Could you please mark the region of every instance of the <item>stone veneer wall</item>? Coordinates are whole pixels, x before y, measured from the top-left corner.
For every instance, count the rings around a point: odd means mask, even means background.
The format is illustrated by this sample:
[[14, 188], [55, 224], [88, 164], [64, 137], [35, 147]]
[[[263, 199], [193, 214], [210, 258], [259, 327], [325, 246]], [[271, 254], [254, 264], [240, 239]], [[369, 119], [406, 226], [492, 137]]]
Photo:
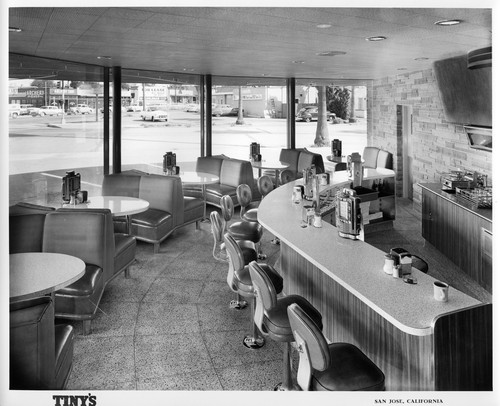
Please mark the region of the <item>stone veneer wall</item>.
[[396, 193], [400, 196], [402, 192], [402, 165], [401, 152], [402, 141], [397, 139], [397, 105], [410, 105], [412, 109], [412, 133], [409, 140], [412, 144], [413, 158], [412, 172], [413, 176], [413, 200], [415, 205], [421, 205], [421, 188], [416, 185], [420, 183], [432, 183], [441, 181], [441, 174], [457, 168], [475, 170], [488, 176], [488, 183], [492, 184], [492, 152], [471, 149], [465, 131], [461, 125], [446, 122], [435, 76], [431, 69], [374, 80], [372, 87], [368, 87], [368, 98], [369, 102], [367, 118], [368, 144], [388, 150], [394, 154], [394, 168], [397, 172], [396, 181]]

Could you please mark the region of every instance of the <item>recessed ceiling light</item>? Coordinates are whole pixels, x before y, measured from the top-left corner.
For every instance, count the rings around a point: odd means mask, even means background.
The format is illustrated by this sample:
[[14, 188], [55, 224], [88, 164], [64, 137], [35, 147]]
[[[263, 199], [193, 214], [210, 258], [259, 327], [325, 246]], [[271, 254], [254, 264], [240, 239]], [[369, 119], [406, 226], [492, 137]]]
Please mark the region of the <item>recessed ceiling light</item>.
[[446, 20], [441, 20], [437, 21], [434, 23], [435, 25], [448, 26], [457, 25], [461, 23], [462, 21], [463, 20], [455, 19], [448, 19]]
[[365, 40], [374, 42], [375, 41], [382, 41], [387, 39], [387, 37], [383, 36], [373, 36], [365, 38]]
[[326, 24], [319, 24], [315, 27], [323, 29], [329, 28], [333, 25], [329, 24], [325, 23]]
[[302, 60], [295, 60], [293, 61], [292, 62], [292, 63], [297, 64], [303, 64], [306, 62]]
[[191, 68], [184, 68], [181, 70], [189, 72], [194, 72], [195, 69]]
[[323, 51], [325, 52], [320, 52], [315, 55], [322, 56], [329, 56], [344, 55], [347, 53], [343, 51]]
[[426, 57], [419, 57], [414, 59], [417, 61], [422, 61], [427, 60], [430, 58]]
[[97, 59], [106, 60], [110, 60], [113, 59], [109, 56], [97, 56]]
[[9, 27], [9, 32], [21, 32], [22, 30], [21, 28], [15, 27]]

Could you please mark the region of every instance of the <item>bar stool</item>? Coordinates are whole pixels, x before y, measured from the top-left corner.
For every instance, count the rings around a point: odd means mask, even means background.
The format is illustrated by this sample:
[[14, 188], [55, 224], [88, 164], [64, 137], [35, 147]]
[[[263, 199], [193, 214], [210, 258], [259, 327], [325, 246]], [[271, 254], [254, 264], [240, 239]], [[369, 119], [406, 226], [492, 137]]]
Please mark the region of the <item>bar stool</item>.
[[[265, 343], [265, 339], [260, 335], [254, 320], [255, 307], [256, 299], [254, 287], [250, 276], [249, 265], [245, 265], [242, 252], [234, 238], [228, 232], [224, 236], [224, 240], [229, 259], [229, 266], [227, 278], [228, 285], [233, 291], [246, 298], [251, 298], [251, 326], [252, 334], [244, 337], [243, 343], [247, 348], [254, 349], [262, 347]], [[275, 292], [281, 293], [283, 288], [283, 280], [273, 267], [267, 264], [261, 263], [259, 267], [268, 280], [270, 285]], [[258, 262], [252, 261], [251, 264]]]
[[283, 185], [290, 182], [295, 180], [296, 178], [294, 174], [291, 170], [287, 169], [281, 171], [279, 177], [281, 186], [282, 185]]
[[296, 303], [303, 309], [316, 324], [322, 328], [322, 316], [304, 297], [297, 295], [290, 295], [279, 298], [271, 280], [264, 271], [260, 264], [254, 261], [249, 264], [251, 279], [255, 290], [256, 302], [256, 307], [254, 317], [255, 324], [260, 330], [264, 336], [268, 336], [275, 341], [281, 342], [285, 342], [285, 350], [283, 356], [283, 382], [275, 386], [274, 390], [286, 391], [293, 390], [291, 375], [290, 345], [294, 340], [293, 332], [288, 318], [287, 309], [289, 305]]
[[265, 259], [265, 255], [262, 255], [260, 242], [263, 234], [263, 228], [258, 222], [244, 221], [238, 221], [228, 225], [226, 224], [232, 219], [234, 212], [234, 205], [230, 196], [228, 195], [223, 195], [220, 200], [221, 212], [224, 222], [224, 229], [237, 240], [248, 240], [259, 244], [257, 249], [258, 259]]
[[237, 240], [249, 240], [255, 243], [259, 242], [262, 236], [263, 230], [262, 226], [255, 222], [241, 221], [237, 221], [229, 225], [226, 224], [232, 219], [234, 212], [234, 205], [230, 196], [229, 195], [225, 195], [220, 198], [221, 213], [224, 223], [224, 230], [226, 230]]
[[258, 190], [262, 197], [263, 198], [274, 189], [274, 185], [273, 181], [270, 176], [266, 175], [263, 175], [258, 178], [257, 182], [257, 186]]
[[[257, 181], [257, 185], [259, 192], [263, 198], [274, 189], [274, 185], [273, 181], [270, 176], [266, 175], [263, 175], [259, 177]], [[280, 244], [280, 240], [276, 237], [274, 237], [271, 241], [272, 244], [278, 245]]]
[[240, 210], [240, 218], [245, 221], [254, 222], [258, 222], [257, 217], [258, 207], [261, 201], [253, 201], [252, 192], [250, 188], [247, 184], [239, 184], [236, 190], [237, 200], [241, 207]]
[[297, 374], [297, 382], [301, 389], [305, 391], [311, 390], [316, 391], [383, 391], [385, 387], [385, 375], [359, 348], [349, 343], [336, 343], [328, 344], [321, 330], [308, 314], [303, 310], [299, 304], [295, 303], [289, 306], [287, 311], [291, 327], [298, 347], [299, 357], [299, 364]]
[[[229, 260], [223, 239], [224, 229], [224, 224], [220, 214], [216, 211], [212, 211], [210, 214], [211, 231], [214, 239], [213, 256], [217, 261], [228, 263]], [[242, 251], [244, 264], [246, 265], [252, 261], [257, 259], [257, 253], [255, 245], [252, 241], [242, 240], [238, 240], [237, 243]], [[237, 300], [231, 300], [229, 306], [231, 308], [240, 310], [247, 306], [247, 301], [243, 300], [239, 294], [237, 294]]]

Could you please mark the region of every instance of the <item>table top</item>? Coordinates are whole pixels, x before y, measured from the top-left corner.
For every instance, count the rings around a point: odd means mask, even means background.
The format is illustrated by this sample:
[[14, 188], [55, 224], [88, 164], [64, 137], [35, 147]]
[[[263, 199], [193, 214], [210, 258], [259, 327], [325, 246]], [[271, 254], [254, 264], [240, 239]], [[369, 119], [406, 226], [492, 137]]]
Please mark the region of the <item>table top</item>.
[[[433, 299], [433, 286], [434, 278], [417, 270], [418, 283], [414, 285], [404, 283], [402, 279], [393, 277], [384, 273], [383, 268], [385, 252], [363, 241], [346, 239], [339, 236], [337, 228], [323, 220], [321, 228], [310, 227], [302, 228], [302, 204], [294, 204], [291, 198], [294, 185], [302, 182], [298, 181], [285, 184], [266, 195], [259, 206], [258, 221], [269, 231], [287, 245], [366, 304], [399, 329], [413, 335], [420, 336], [432, 334], [435, 320], [445, 314], [480, 305], [479, 301], [449, 286], [449, 302], [442, 303]], [[340, 186], [344, 180], [333, 177], [332, 185]]]
[[64, 205], [64, 207], [87, 208], [104, 208], [108, 209], [116, 216], [136, 214], [147, 210], [149, 206], [149, 202], [145, 200], [133, 197], [119, 196], [90, 196], [87, 203], [79, 204], [75, 206], [71, 205]]
[[289, 163], [283, 161], [275, 160], [264, 160], [260, 161], [251, 161], [252, 168], [253, 167], [259, 169], [277, 169], [275, 170], [286, 169], [289, 165]]
[[85, 263], [80, 259], [69, 255], [56, 253], [49, 253], [34, 252], [30, 253], [10, 254], [10, 299], [27, 299], [47, 294], [69, 285], [79, 279], [85, 273]]
[[219, 182], [219, 177], [210, 173], [191, 171], [187, 171], [185, 172], [181, 172], [179, 175], [181, 179], [184, 184], [213, 184]]

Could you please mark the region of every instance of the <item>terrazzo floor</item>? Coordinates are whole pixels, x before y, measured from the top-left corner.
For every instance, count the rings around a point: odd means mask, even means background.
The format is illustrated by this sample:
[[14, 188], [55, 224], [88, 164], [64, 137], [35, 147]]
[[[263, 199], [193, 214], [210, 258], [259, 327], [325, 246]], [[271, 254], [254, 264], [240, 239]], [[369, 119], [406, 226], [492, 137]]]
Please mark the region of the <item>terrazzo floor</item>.
[[[272, 391], [275, 384], [282, 380], [282, 346], [268, 339], [265, 346], [257, 350], [246, 349], [242, 344], [243, 337], [250, 332], [250, 306], [242, 310], [232, 310], [227, 305], [234, 296], [226, 282], [227, 264], [218, 262], [212, 256], [213, 241], [209, 223], [202, 223], [199, 231], [193, 224], [178, 230], [162, 243], [158, 254], [153, 255], [153, 245], [138, 242], [136, 261], [130, 268], [130, 279], [120, 275], [108, 284], [101, 301], [98, 314], [92, 322], [92, 334], [85, 336], [81, 335], [81, 323], [73, 323], [76, 331], [73, 367], [67, 390], [99, 390], [258, 391]], [[421, 237], [419, 213], [413, 210], [411, 202], [399, 199], [397, 203], [397, 219], [392, 230], [367, 235], [366, 241], [385, 251], [395, 246], [403, 247], [427, 260], [430, 267], [429, 274], [447, 281], [457, 288], [483, 301], [491, 301], [491, 296], [467, 277]], [[265, 231], [262, 250], [268, 255], [266, 262], [279, 267], [279, 246], [271, 244], [272, 235]]]

